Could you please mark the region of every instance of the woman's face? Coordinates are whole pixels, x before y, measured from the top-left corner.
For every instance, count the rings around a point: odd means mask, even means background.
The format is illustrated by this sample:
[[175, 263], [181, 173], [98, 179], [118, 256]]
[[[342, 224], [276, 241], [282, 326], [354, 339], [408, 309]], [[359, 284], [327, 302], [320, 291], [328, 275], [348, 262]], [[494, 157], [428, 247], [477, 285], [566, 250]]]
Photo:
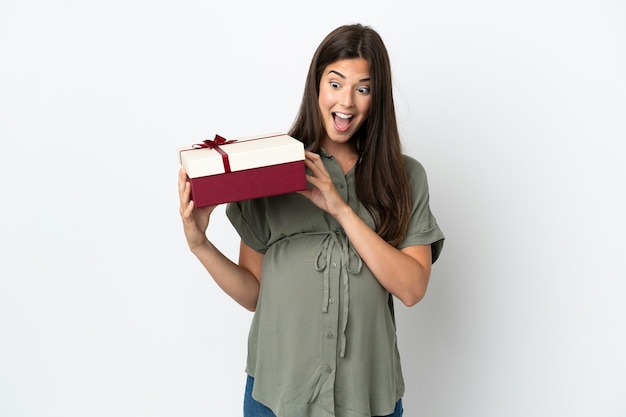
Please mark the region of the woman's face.
[[361, 58], [339, 60], [328, 65], [323, 72], [320, 83], [320, 89], [318, 101], [327, 136], [326, 140], [339, 144], [348, 142], [353, 135], [367, 118], [371, 102], [371, 84], [368, 60]]

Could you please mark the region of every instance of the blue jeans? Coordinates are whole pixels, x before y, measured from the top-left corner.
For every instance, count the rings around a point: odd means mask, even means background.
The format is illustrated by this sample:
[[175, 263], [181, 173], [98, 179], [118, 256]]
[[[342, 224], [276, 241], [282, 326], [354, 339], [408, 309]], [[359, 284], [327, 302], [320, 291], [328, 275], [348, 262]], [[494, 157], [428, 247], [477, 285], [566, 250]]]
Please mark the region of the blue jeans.
[[[276, 417], [270, 409], [252, 398], [252, 391], [254, 382], [254, 378], [248, 375], [246, 384], [244, 400], [244, 417]], [[403, 411], [401, 398], [396, 404], [393, 414], [386, 416], [379, 416], [382, 417], [402, 417]]]

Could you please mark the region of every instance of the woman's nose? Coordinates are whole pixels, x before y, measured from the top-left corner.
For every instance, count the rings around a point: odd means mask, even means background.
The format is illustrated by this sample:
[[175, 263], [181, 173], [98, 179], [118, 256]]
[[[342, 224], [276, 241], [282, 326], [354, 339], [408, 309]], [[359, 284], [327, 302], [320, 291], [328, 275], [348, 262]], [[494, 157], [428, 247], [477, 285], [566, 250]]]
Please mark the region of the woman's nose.
[[340, 104], [346, 107], [352, 107], [354, 104], [354, 91], [347, 89], [343, 91], [342, 92], [340, 100]]

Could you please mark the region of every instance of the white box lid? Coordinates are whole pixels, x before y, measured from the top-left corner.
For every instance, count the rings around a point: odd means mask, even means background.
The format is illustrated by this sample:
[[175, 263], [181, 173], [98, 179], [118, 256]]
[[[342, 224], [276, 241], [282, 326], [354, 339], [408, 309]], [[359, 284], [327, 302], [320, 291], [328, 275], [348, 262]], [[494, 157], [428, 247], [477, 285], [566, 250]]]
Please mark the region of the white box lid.
[[[231, 172], [291, 162], [304, 160], [304, 144], [287, 134], [275, 133], [237, 139], [233, 142], [218, 146], [221, 150], [227, 154]], [[222, 153], [214, 149], [193, 147], [179, 148], [179, 158], [189, 177], [194, 178], [225, 173]]]

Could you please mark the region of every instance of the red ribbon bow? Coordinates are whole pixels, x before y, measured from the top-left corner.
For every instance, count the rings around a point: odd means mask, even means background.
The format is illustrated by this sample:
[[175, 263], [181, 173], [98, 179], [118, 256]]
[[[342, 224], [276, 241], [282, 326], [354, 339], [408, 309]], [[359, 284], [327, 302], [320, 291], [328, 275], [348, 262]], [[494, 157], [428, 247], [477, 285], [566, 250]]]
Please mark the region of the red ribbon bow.
[[218, 147], [221, 145], [225, 145], [227, 144], [236, 142], [238, 140], [227, 140], [219, 135], [216, 134], [214, 139], [213, 140], [207, 139], [202, 142], [203, 143], [193, 145], [193, 148], [200, 149], [200, 148], [219, 149]]
[[219, 146], [237, 142], [237, 140], [228, 140], [216, 134], [214, 140], [206, 139], [202, 143], [193, 145], [193, 148], [196, 149], [206, 148], [215, 150], [222, 155], [222, 159], [225, 173], [230, 173], [231, 171], [230, 165], [227, 153], [222, 150]]

